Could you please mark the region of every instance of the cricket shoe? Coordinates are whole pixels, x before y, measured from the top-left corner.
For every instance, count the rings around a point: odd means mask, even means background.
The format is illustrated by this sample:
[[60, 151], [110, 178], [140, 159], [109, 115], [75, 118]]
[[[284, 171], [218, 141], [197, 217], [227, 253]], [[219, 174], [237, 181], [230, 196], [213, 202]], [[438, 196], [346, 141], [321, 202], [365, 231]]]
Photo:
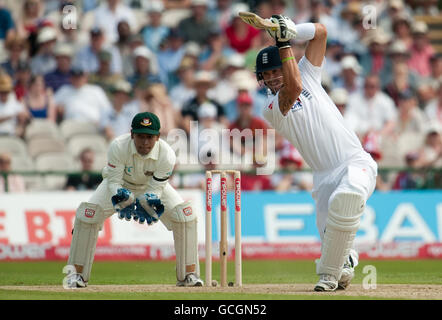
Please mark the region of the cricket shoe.
[[354, 278], [355, 274], [355, 267], [358, 265], [359, 261], [359, 254], [355, 251], [357, 250], [350, 249], [350, 252], [346, 260], [342, 269], [341, 277], [338, 282], [338, 289], [342, 289], [343, 290], [347, 289], [350, 285], [352, 279]]
[[203, 281], [194, 274], [192, 273], [191, 273], [187, 275], [183, 281], [178, 280], [176, 286], [183, 287], [199, 287], [203, 286]]
[[69, 289], [78, 288], [83, 288], [87, 287], [87, 282], [85, 281], [84, 280], [81, 274], [77, 273], [73, 273], [66, 277], [66, 279], [65, 288]]
[[329, 291], [331, 292], [336, 290], [338, 286], [338, 282], [335, 276], [327, 274], [320, 274], [320, 279], [316, 285], [315, 284], [314, 290], [320, 292]]

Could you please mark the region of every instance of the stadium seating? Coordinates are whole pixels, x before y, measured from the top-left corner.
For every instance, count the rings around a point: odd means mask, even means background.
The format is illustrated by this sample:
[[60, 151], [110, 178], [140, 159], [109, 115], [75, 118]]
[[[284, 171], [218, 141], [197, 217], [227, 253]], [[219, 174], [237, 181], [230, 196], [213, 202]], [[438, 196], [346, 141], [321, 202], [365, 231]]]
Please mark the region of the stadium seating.
[[[13, 155], [12, 160], [11, 167], [13, 171], [28, 172], [33, 172], [35, 169], [35, 165], [32, 159], [27, 155]], [[38, 190], [41, 186], [41, 177], [34, 175], [29, 175], [23, 174], [23, 178], [25, 182], [26, 190], [30, 191], [31, 190]]]
[[62, 152], [65, 150], [65, 146], [64, 141], [58, 138], [46, 137], [37, 138], [31, 139], [28, 143], [28, 151], [29, 155], [35, 159], [38, 156], [45, 153], [58, 152]]
[[70, 140], [73, 136], [83, 134], [97, 134], [98, 130], [95, 124], [82, 121], [67, 119], [60, 123], [59, 127], [61, 135], [65, 141], [66, 141]]
[[[36, 170], [41, 171], [49, 171], [60, 172], [77, 171], [80, 169], [70, 154], [65, 152], [55, 152], [53, 153], [48, 153], [42, 154], [36, 157], [35, 162], [35, 166]], [[54, 175], [49, 174], [42, 177], [42, 185], [41, 190], [62, 190], [66, 184], [67, 178], [65, 175], [54, 174]]]
[[17, 137], [7, 136], [1, 136], [0, 139], [0, 153], [5, 152], [7, 152], [14, 156], [14, 155], [21, 156], [25, 156], [28, 154], [27, 149], [26, 143], [24, 141]]
[[106, 140], [102, 135], [96, 134], [80, 134], [82, 135], [77, 135], [71, 138], [67, 143], [67, 148], [70, 153], [73, 157], [77, 158], [80, 154], [85, 148], [89, 148], [96, 152], [94, 154], [107, 154], [108, 144]]
[[59, 137], [59, 129], [57, 125], [53, 122], [49, 120], [45, 119], [33, 119], [30, 124], [26, 127], [25, 138], [26, 141], [30, 141], [31, 139], [38, 138], [55, 138]]

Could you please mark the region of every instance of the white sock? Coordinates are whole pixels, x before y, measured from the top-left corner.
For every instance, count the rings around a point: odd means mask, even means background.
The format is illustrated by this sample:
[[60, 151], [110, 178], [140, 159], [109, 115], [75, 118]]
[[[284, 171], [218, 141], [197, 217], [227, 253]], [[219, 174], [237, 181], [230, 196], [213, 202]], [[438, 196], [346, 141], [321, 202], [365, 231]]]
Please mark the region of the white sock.
[[295, 26], [296, 28], [297, 35], [295, 39], [295, 40], [304, 41], [312, 40], [314, 38], [316, 29], [314, 23], [303, 23]]

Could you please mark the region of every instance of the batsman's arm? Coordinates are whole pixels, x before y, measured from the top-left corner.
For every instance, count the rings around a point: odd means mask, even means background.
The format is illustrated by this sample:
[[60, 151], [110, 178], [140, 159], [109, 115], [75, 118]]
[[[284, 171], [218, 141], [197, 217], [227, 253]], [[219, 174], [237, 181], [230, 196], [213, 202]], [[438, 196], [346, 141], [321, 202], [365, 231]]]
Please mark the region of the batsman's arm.
[[278, 98], [279, 106], [281, 113], [285, 116], [289, 111], [293, 105], [295, 101], [299, 96], [302, 90], [302, 82], [300, 72], [292, 51], [291, 46], [287, 47], [281, 48], [280, 47], [279, 52], [282, 63], [283, 82], [284, 84], [279, 93]]
[[325, 54], [326, 50], [327, 38], [327, 31], [325, 26], [319, 23], [314, 23], [315, 28], [314, 39], [310, 40], [307, 46], [305, 54], [306, 57], [312, 65], [320, 67], [322, 64]]

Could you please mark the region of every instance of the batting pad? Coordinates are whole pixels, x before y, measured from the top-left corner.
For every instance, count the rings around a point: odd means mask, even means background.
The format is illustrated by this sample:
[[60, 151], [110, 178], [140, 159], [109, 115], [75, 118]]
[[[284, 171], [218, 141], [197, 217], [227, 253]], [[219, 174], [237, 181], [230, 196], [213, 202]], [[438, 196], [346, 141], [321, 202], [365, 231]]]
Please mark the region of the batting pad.
[[331, 199], [324, 237], [321, 250], [321, 257], [317, 267], [317, 274], [328, 274], [333, 275], [338, 279], [340, 278], [343, 265], [352, 247], [355, 236], [359, 226], [361, 216], [365, 208], [365, 201], [362, 195], [355, 193], [338, 193]]
[[76, 212], [76, 217], [74, 225], [74, 229], [68, 262], [69, 265], [77, 265], [83, 267], [82, 274], [84, 280], [87, 282], [90, 276], [99, 231], [104, 220], [104, 215], [101, 207], [96, 204], [82, 202]]
[[186, 271], [186, 266], [195, 266], [195, 270], [191, 273], [195, 273], [199, 277], [200, 275], [198, 253], [197, 222], [196, 214], [195, 214], [190, 202], [184, 202], [173, 209], [174, 213], [172, 216], [172, 227], [174, 239], [174, 244], [176, 256], [176, 266], [177, 280], [182, 281], [184, 280], [187, 273], [190, 273]]

